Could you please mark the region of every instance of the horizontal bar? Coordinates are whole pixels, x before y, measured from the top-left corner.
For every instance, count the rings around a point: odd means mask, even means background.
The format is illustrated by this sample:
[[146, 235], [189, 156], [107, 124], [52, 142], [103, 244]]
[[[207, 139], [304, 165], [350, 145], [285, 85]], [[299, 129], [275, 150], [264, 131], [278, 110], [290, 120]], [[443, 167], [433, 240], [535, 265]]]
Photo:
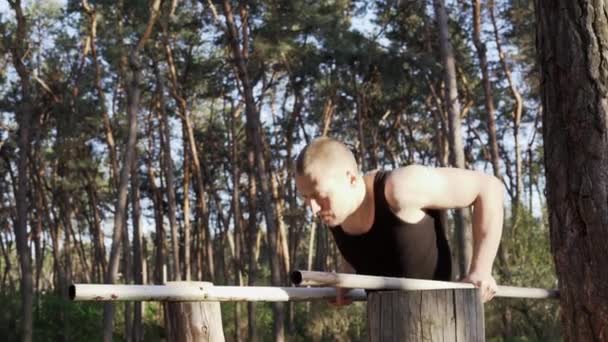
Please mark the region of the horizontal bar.
[[[199, 282], [177, 282], [164, 285], [122, 285], [100, 284], [74, 284], [70, 286], [69, 291], [70, 299], [76, 301], [215, 301], [251, 301], [274, 302], [323, 300], [336, 298], [336, 289], [332, 287], [300, 288], [296, 287], [232, 286], [214, 286]], [[363, 301], [367, 299], [365, 291], [358, 289], [347, 292], [346, 297], [356, 301]]]
[[[314, 286], [332, 286], [344, 288], [359, 289], [371, 289], [378, 290], [382, 289], [409, 290], [426, 290], [449, 289], [470, 289], [475, 288], [473, 284], [467, 283], [417, 279], [374, 276], [353, 274], [306, 271], [296, 270], [291, 273], [291, 280], [295, 285]], [[558, 298], [559, 292], [554, 289], [548, 289], [506, 286], [498, 286], [496, 297], [525, 298], [541, 299], [544, 298]]]

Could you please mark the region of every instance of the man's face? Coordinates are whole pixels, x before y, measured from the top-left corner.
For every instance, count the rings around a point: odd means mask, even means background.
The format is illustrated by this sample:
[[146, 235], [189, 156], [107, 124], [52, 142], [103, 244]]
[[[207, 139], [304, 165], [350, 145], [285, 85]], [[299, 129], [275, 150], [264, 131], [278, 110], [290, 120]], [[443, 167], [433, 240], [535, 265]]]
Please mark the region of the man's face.
[[336, 226], [342, 224], [345, 219], [351, 214], [350, 209], [350, 200], [354, 186], [354, 177], [349, 172], [345, 171], [332, 174], [310, 175], [297, 175], [295, 178], [297, 190], [304, 199], [307, 205], [311, 207], [313, 214], [319, 216], [322, 222], [330, 226]]

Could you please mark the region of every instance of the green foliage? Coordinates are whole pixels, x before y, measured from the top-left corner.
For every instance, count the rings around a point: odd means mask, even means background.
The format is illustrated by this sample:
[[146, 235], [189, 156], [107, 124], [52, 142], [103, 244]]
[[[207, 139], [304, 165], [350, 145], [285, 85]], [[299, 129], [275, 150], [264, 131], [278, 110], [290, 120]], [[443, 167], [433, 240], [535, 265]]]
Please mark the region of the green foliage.
[[[547, 288], [557, 288], [557, 280], [550, 251], [549, 234], [547, 223], [534, 217], [524, 208], [520, 208], [519, 222], [514, 230], [510, 224], [506, 226], [502, 244], [508, 252], [508, 275], [503, 272], [497, 272], [497, 282], [506, 285]], [[510, 311], [512, 324], [511, 330], [513, 337], [508, 341], [557, 341], [561, 339], [559, 302], [555, 300], [535, 300], [498, 298], [486, 305], [486, 334], [496, 340], [501, 340], [500, 335], [504, 328], [504, 315]], [[498, 268], [502, 267], [499, 263]]]
[[[94, 340], [98, 340], [102, 338], [101, 332], [102, 306], [98, 304], [70, 302], [54, 294], [41, 294], [36, 297], [34, 316], [34, 340], [39, 341], [57, 341], [61, 340], [72, 341], [80, 340], [84, 337]], [[20, 295], [19, 293], [2, 293], [0, 297], [0, 302], [4, 305], [0, 315], [0, 335], [7, 341], [15, 341], [19, 340]]]
[[300, 341], [367, 341], [365, 316], [366, 308], [365, 303], [356, 303], [338, 308], [326, 302], [312, 302], [309, 310], [307, 304], [299, 304], [296, 306], [298, 314], [296, 322], [302, 330], [302, 338]]
[[[290, 341], [298, 342], [311, 341], [325, 341], [329, 342], [336, 341], [366, 341], [365, 303], [356, 303], [339, 308], [322, 301], [308, 303], [300, 302], [293, 304], [294, 318], [293, 331], [286, 331]], [[256, 329], [261, 341], [271, 341], [273, 321], [272, 304], [268, 303], [255, 303]], [[235, 331], [234, 317], [236, 304], [227, 302], [221, 304], [224, 333], [227, 341], [232, 341]], [[245, 325], [247, 305], [242, 303], [240, 324]], [[289, 313], [288, 305], [286, 307]]]
[[[102, 327], [103, 303], [97, 302], [74, 302], [67, 300], [56, 294], [45, 293], [37, 296], [34, 314], [34, 341], [50, 341], [98, 341], [102, 339]], [[0, 336], [3, 336], [3, 341], [19, 341], [20, 294], [16, 293], [0, 293], [0, 301], [3, 305], [3, 309], [0, 313]], [[143, 326], [145, 341], [162, 341], [165, 336], [164, 326], [162, 326], [163, 318], [162, 304], [155, 302], [146, 302], [143, 320]], [[124, 339], [124, 319], [125, 307], [124, 303], [117, 303], [116, 308], [114, 339], [119, 340]]]

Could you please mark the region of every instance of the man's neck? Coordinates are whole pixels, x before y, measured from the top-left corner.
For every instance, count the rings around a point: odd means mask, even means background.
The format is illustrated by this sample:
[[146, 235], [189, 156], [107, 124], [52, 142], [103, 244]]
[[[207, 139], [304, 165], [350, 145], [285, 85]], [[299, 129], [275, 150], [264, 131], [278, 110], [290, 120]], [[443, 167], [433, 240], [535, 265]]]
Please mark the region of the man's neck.
[[353, 234], [362, 234], [367, 232], [373, 224], [374, 218], [374, 207], [375, 209], [374, 200], [373, 175], [371, 178], [371, 185], [370, 182], [369, 176], [363, 176], [362, 178], [364, 186], [360, 194], [360, 200], [357, 201], [357, 209], [350, 215], [346, 219], [342, 224], [342, 228], [345, 232]]

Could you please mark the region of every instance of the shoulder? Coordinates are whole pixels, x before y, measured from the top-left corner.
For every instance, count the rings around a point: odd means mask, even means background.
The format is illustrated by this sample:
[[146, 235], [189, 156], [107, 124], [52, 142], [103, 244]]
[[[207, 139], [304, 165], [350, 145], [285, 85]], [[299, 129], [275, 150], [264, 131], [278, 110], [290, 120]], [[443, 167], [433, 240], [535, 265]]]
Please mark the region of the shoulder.
[[417, 164], [412, 164], [389, 171], [386, 177], [386, 181], [384, 187], [384, 194], [389, 205], [394, 208], [399, 208], [408, 207], [416, 203], [417, 199], [417, 195], [420, 191], [428, 186], [429, 175], [433, 173], [433, 168]]

